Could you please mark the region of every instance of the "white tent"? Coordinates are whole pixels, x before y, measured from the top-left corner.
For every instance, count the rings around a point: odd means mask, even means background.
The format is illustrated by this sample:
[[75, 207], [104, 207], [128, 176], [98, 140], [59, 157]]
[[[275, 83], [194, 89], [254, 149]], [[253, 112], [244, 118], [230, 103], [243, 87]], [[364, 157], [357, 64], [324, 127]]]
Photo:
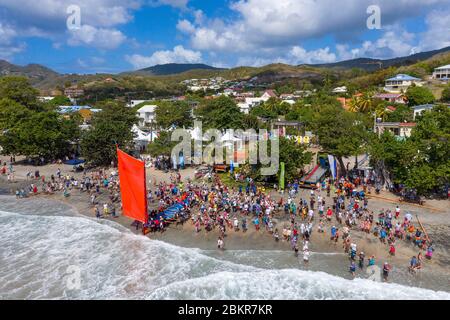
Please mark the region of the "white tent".
[[225, 134], [222, 136], [221, 141], [224, 142], [238, 142], [242, 140], [240, 139], [235, 137], [232, 131], [227, 130]]
[[134, 125], [132, 129], [132, 132], [136, 135], [134, 139], [134, 141], [142, 143], [147, 143], [152, 142], [158, 137], [158, 133], [154, 131], [153, 134], [149, 133], [147, 133], [141, 130], [135, 125]]

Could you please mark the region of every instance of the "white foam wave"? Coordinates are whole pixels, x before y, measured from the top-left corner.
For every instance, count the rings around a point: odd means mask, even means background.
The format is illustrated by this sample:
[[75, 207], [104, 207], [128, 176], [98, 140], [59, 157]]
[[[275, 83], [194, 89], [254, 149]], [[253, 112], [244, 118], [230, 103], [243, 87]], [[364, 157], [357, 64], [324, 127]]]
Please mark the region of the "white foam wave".
[[[424, 299], [450, 299], [450, 293], [433, 291], [394, 284], [375, 283], [367, 280], [347, 280], [324, 273], [291, 269], [281, 270], [268, 270], [217, 259], [204, 254], [201, 250], [183, 248], [136, 235], [112, 222], [99, 223], [94, 220], [80, 217], [60, 216], [24, 215], [0, 211], [0, 239], [3, 247], [0, 253], [0, 299], [200, 299]], [[80, 288], [73, 290], [68, 286], [68, 280], [71, 276], [67, 271], [72, 265], [80, 269]]]

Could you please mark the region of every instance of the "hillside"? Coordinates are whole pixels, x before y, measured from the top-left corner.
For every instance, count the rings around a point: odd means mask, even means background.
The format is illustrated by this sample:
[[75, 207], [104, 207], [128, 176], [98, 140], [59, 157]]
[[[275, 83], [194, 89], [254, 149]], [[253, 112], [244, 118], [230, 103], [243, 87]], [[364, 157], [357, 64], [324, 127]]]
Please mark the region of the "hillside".
[[438, 54], [445, 53], [450, 53], [450, 47], [446, 47], [438, 50], [436, 50], [414, 54], [409, 56], [383, 60], [379, 59], [364, 58], [360, 58], [338, 62], [337, 63], [321, 64], [311, 65], [315, 67], [326, 68], [339, 68], [344, 69], [359, 68], [368, 71], [373, 71], [378, 70], [381, 68], [395, 67], [406, 66], [414, 64], [420, 61], [428, 59]]
[[[139, 84], [148, 91], [165, 92], [167, 87], [175, 88], [179, 91], [178, 85], [182, 80], [208, 78], [220, 76], [232, 80], [253, 79], [254, 84], [263, 84], [291, 82], [296, 85], [306, 81], [320, 85], [326, 73], [337, 83], [347, 80], [360, 87], [379, 85], [386, 77], [396, 73], [406, 73], [420, 77], [424, 77], [430, 74], [435, 67], [450, 63], [450, 47], [438, 50], [420, 53], [406, 57], [384, 60], [365, 58], [356, 59], [330, 64], [293, 66], [284, 64], [272, 64], [260, 67], [249, 67], [243, 66], [230, 69], [221, 69], [202, 64], [171, 64], [159, 65], [132, 72], [127, 72], [115, 75], [105, 74], [94, 74], [88, 75], [68, 74], [62, 75], [44, 66], [33, 64], [25, 66], [19, 66], [0, 59], [0, 76], [11, 75], [27, 76], [36, 88], [43, 90], [48, 90], [63, 86], [67, 83], [92, 86], [99, 88], [104, 87], [112, 93], [118, 91], [141, 91]], [[105, 80], [113, 77], [117, 80], [112, 83]]]
[[21, 66], [12, 64], [4, 60], [0, 60], [0, 76], [6, 76], [10, 75], [19, 76], [24, 76], [30, 79], [30, 81], [33, 85], [37, 84], [42, 81], [50, 79], [57, 79], [60, 75], [56, 72], [44, 66], [36, 64], [29, 64], [25, 66]]
[[124, 73], [129, 75], [133, 74], [140, 75], [157, 76], [172, 75], [190, 71], [193, 70], [224, 70], [217, 68], [204, 64], [184, 64], [171, 63], [167, 64], [157, 65], [139, 70], [131, 72]]

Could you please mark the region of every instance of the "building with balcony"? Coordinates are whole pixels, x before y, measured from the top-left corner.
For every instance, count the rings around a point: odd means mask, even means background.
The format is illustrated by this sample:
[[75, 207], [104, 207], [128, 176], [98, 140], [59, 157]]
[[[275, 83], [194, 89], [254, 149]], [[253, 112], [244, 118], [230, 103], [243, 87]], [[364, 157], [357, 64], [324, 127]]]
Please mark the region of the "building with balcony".
[[421, 86], [424, 84], [423, 83], [422, 79], [417, 78], [404, 74], [399, 74], [394, 77], [386, 80], [385, 81], [385, 85], [384, 89], [386, 92], [393, 93], [402, 93], [406, 92], [408, 88], [414, 84], [417, 86]]
[[449, 81], [450, 79], [450, 65], [444, 65], [446, 66], [439, 67], [435, 69], [432, 78], [433, 76], [433, 79], [444, 81]]
[[145, 105], [138, 110], [137, 113], [139, 120], [139, 126], [142, 127], [151, 126], [155, 121], [155, 111], [157, 107], [156, 105]]

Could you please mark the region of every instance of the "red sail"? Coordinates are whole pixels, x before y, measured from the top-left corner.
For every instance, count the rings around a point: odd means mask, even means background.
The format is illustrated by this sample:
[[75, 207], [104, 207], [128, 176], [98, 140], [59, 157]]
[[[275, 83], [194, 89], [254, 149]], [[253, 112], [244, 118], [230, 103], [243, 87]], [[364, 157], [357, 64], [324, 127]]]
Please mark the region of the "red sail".
[[148, 219], [147, 211], [147, 207], [145, 167], [145, 163], [130, 156], [119, 149], [117, 149], [118, 157], [118, 164], [120, 183], [122, 202], [122, 211], [123, 215], [138, 221], [146, 223]]

